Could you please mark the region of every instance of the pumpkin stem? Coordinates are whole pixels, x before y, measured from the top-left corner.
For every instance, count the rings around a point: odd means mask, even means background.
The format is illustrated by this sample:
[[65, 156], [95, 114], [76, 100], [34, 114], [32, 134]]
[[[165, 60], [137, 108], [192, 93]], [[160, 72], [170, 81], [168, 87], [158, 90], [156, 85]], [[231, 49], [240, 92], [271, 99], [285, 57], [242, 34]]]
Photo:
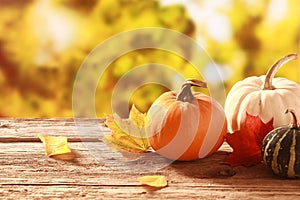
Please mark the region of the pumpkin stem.
[[287, 113], [291, 113], [292, 115], [292, 120], [291, 125], [290, 123], [291, 128], [298, 128], [299, 126], [297, 122], [297, 117], [296, 119], [295, 111], [291, 109], [287, 109], [285, 112], [287, 115]]
[[187, 79], [183, 85], [182, 84], [181, 90], [177, 95], [176, 99], [183, 102], [190, 102], [194, 100], [195, 98], [191, 90], [191, 87], [194, 86], [206, 88], [207, 86], [206, 82], [200, 81], [201, 80], [191, 79]]
[[272, 90], [276, 88], [272, 85], [272, 80], [274, 77], [276, 73], [279, 69], [282, 66], [286, 63], [292, 60], [297, 59], [297, 54], [290, 54], [282, 58], [276, 62], [271, 66], [267, 72], [265, 79], [264, 86], [263, 85], [263, 90]]

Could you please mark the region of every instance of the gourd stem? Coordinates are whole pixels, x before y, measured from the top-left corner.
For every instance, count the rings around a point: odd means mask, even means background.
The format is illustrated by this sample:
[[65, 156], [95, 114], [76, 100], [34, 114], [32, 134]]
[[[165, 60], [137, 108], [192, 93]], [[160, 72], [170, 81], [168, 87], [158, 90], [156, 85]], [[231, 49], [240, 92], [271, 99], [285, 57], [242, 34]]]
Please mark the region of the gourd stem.
[[182, 84], [181, 90], [177, 95], [176, 99], [183, 102], [190, 102], [194, 100], [195, 98], [191, 90], [191, 87], [194, 86], [206, 88], [207, 86], [206, 82], [200, 81], [201, 80], [191, 79], [187, 79], [183, 85]]
[[297, 54], [290, 54], [282, 58], [272, 65], [267, 72], [265, 79], [264, 86], [263, 85], [263, 90], [272, 90], [276, 88], [272, 85], [272, 80], [274, 77], [276, 73], [279, 69], [282, 66], [286, 63], [292, 60], [297, 59]]
[[298, 125], [296, 116], [295, 111], [291, 109], [288, 109], [284, 112], [287, 113], [291, 113], [292, 115], [292, 120], [291, 125], [290, 123], [291, 128], [296, 128], [300, 126]]

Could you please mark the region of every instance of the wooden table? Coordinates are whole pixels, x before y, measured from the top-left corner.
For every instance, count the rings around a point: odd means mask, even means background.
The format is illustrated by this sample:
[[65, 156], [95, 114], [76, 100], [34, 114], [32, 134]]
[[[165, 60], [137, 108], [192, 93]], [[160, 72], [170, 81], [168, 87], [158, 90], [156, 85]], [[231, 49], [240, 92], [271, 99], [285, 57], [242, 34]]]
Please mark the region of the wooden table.
[[[100, 136], [95, 137], [95, 133], [91, 130], [89, 135], [80, 135], [73, 119], [0, 119], [0, 198], [7, 199], [54, 199], [58, 198], [73, 199], [161, 199], [279, 199], [300, 199], [300, 180], [282, 180], [273, 175], [261, 164], [251, 167], [231, 167], [221, 163], [231, 149], [225, 142], [218, 152], [208, 158], [192, 162], [177, 162], [169, 163], [161, 168], [153, 167], [148, 161], [154, 162], [159, 156], [152, 153], [148, 160], [140, 162], [140, 158], [133, 158], [124, 160], [120, 159], [119, 154], [104, 149], [104, 144], [99, 140]], [[37, 137], [37, 134], [45, 135], [68, 136], [69, 145], [76, 158], [71, 160], [67, 158], [51, 158], [44, 156], [44, 146]], [[143, 186], [135, 179], [144, 175], [165, 175], [168, 181], [168, 186], [160, 189], [155, 189], [148, 186]], [[102, 133], [108, 133], [108, 129], [104, 127], [102, 119], [82, 119], [81, 123], [88, 129], [98, 123]], [[90, 150], [92, 145], [101, 147], [99, 153], [105, 155], [103, 159]], [[144, 171], [137, 168], [144, 162], [148, 168]]]

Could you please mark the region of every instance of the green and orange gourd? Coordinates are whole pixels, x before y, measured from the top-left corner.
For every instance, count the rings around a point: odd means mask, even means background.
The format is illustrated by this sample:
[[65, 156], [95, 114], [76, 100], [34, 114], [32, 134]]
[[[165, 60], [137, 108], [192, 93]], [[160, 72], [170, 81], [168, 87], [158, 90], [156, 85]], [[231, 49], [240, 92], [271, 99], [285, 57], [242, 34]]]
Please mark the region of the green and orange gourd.
[[288, 109], [287, 108], [286, 113], [290, 113], [292, 117], [292, 122], [288, 125], [279, 127], [273, 130], [267, 134], [263, 141], [262, 148], [262, 154], [263, 160], [267, 167], [273, 171], [277, 175], [284, 178], [300, 178], [300, 126], [297, 121], [296, 115], [294, 110]]

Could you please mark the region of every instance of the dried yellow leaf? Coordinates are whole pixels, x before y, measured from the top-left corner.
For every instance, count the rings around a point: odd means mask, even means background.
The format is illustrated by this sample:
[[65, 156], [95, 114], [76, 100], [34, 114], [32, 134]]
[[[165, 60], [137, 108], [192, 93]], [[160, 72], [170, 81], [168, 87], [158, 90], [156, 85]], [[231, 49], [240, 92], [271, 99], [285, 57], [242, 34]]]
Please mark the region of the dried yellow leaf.
[[167, 181], [165, 177], [166, 176], [156, 175], [154, 176], [146, 176], [140, 177], [137, 179], [140, 183], [144, 185], [148, 185], [154, 187], [166, 187], [167, 185]]
[[38, 138], [43, 142], [45, 149], [45, 155], [50, 157], [51, 156], [63, 154], [72, 152], [70, 151], [72, 150], [68, 147], [67, 138], [68, 137], [58, 136], [46, 136], [38, 135]]
[[141, 128], [145, 127], [148, 122], [148, 118], [146, 113], [142, 113], [136, 108], [134, 104], [133, 104], [129, 114], [129, 119], [136, 125]]
[[146, 135], [145, 126], [148, 122], [146, 114], [142, 113], [133, 105], [130, 111], [129, 118], [125, 119], [120, 118], [117, 114], [109, 115], [106, 119], [105, 123], [111, 130], [111, 135], [107, 135], [104, 137], [104, 141], [112, 146], [116, 150], [123, 150], [129, 152], [139, 153], [146, 152], [150, 146]]

